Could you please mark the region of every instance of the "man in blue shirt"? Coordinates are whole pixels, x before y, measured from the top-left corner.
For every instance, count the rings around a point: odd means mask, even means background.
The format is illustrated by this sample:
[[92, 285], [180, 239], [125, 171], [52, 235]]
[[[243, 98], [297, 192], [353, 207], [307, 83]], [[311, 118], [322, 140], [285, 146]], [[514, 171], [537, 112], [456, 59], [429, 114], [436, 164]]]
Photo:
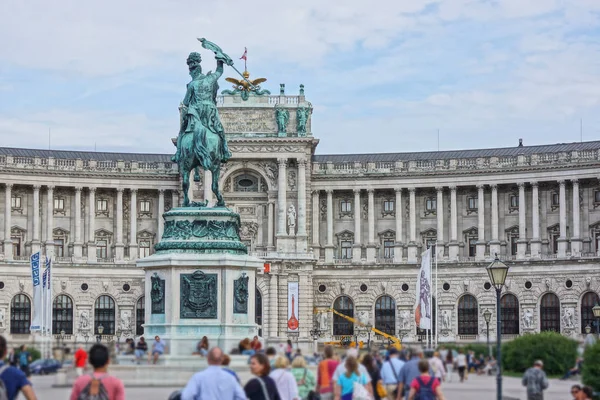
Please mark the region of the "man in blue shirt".
[[158, 363], [159, 356], [163, 355], [165, 351], [166, 346], [164, 341], [162, 341], [158, 335], [156, 336], [155, 337], [155, 341], [152, 346], [152, 351], [150, 355], [149, 353], [149, 363], [151, 359], [153, 363], [154, 364]]
[[389, 360], [383, 363], [381, 370], [381, 376], [383, 383], [386, 387], [387, 393], [388, 393], [387, 398], [391, 400], [395, 400], [397, 392], [400, 374], [405, 362], [399, 358], [399, 352], [396, 348], [392, 347], [388, 351]]
[[4, 365], [2, 360], [5, 358], [7, 351], [7, 343], [4, 337], [0, 335], [0, 378], [6, 390], [7, 394], [9, 400], [15, 400], [20, 390], [27, 400], [36, 400], [36, 397], [31, 385], [24, 373], [15, 367], [8, 365]]
[[188, 383], [181, 394], [181, 400], [210, 400], [214, 399], [229, 400], [245, 400], [246, 396], [244, 391], [233, 375], [221, 368], [223, 353], [220, 348], [216, 347], [210, 350], [207, 356], [208, 367], [201, 372], [195, 374]]
[[[416, 347], [410, 350], [411, 355], [411, 359], [404, 364], [400, 372], [400, 376], [398, 388], [398, 395], [397, 400], [401, 400], [403, 396], [408, 400], [408, 395], [410, 391], [410, 385], [414, 379], [421, 375], [418, 366], [419, 361], [423, 358], [423, 351], [420, 347]], [[429, 372], [431, 376], [435, 376], [431, 367]], [[404, 391], [404, 396], [401, 395]]]

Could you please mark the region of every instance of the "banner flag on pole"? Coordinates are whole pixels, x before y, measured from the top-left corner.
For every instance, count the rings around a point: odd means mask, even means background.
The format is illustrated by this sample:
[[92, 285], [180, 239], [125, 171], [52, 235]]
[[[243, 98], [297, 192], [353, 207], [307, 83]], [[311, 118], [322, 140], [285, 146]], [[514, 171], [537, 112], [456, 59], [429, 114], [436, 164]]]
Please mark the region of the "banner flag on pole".
[[415, 317], [416, 325], [421, 329], [431, 329], [432, 325], [431, 282], [431, 247], [428, 250], [422, 253], [421, 267], [417, 279], [416, 292]]
[[42, 283], [40, 275], [40, 252], [37, 252], [31, 255], [30, 259], [33, 287], [33, 312], [30, 329], [32, 331], [40, 331], [42, 327], [43, 310], [42, 305]]
[[52, 334], [52, 285], [51, 258], [47, 256], [46, 261], [46, 265], [44, 273], [46, 279], [44, 303], [45, 307], [45, 329], [48, 334]]

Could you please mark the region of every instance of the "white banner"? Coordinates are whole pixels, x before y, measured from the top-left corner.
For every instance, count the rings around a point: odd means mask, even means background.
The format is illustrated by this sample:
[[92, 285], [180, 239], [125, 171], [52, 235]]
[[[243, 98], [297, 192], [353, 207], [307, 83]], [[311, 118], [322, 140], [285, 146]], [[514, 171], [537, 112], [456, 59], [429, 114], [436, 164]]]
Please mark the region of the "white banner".
[[416, 290], [415, 319], [417, 327], [424, 329], [431, 329], [432, 316], [431, 293], [431, 259], [432, 251], [430, 247], [427, 251], [423, 252], [421, 256], [422, 258], [421, 266], [417, 280]]
[[52, 263], [50, 257], [46, 257], [46, 267], [44, 272], [44, 276], [46, 280], [44, 288], [45, 290], [44, 303], [45, 313], [44, 322], [44, 326], [48, 334], [52, 334], [52, 305], [53, 307], [52, 298], [52, 274], [51, 267]]
[[298, 282], [288, 282], [288, 320], [287, 322], [288, 332], [299, 332], [299, 325], [298, 314], [299, 316], [298, 307], [298, 300], [299, 286]]
[[32, 331], [40, 331], [42, 328], [43, 308], [42, 301], [42, 283], [40, 273], [40, 253], [38, 252], [31, 255], [30, 260], [32, 274], [33, 290], [33, 312], [30, 329]]

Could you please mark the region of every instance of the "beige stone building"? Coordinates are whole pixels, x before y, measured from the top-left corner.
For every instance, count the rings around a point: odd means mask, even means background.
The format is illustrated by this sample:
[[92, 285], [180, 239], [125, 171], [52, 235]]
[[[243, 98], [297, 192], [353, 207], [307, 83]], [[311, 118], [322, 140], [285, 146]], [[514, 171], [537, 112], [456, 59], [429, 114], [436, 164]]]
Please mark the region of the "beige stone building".
[[[496, 254], [512, 266], [502, 301], [504, 338], [542, 330], [554, 330], [578, 338], [593, 321], [591, 307], [597, 303], [600, 289], [600, 141], [593, 142], [471, 150], [410, 153], [315, 155], [321, 132], [311, 130], [312, 106], [303, 95], [285, 95], [283, 86], [280, 95], [223, 95], [216, 99], [234, 158], [222, 168], [221, 183], [228, 206], [242, 215], [241, 235], [250, 252], [270, 263], [271, 272], [258, 274], [256, 310], [262, 336], [268, 340], [287, 340], [288, 282], [299, 282], [299, 343], [309, 345], [313, 340], [310, 330], [319, 329], [319, 341], [339, 340], [342, 336], [357, 335], [366, 340], [366, 332], [327, 311], [332, 307], [411, 343], [423, 339], [414, 322], [415, 287], [421, 252], [435, 245], [439, 275], [433, 290], [438, 307], [437, 332], [439, 341], [466, 342], [486, 340], [486, 326], [482, 313], [491, 310], [490, 337], [495, 338], [495, 293], [484, 270]], [[162, 212], [178, 205], [181, 197], [179, 175], [168, 154], [111, 153], [0, 148], [0, 237], [3, 243], [0, 259], [0, 332], [14, 342], [29, 341], [32, 287], [28, 257], [39, 250], [54, 258], [54, 334], [64, 331], [67, 341], [91, 340], [102, 324], [107, 341], [144, 333], [143, 272], [134, 266], [137, 259], [151, 254], [163, 231]], [[212, 200], [206, 175], [193, 185], [192, 198]], [[371, 341], [382, 342], [381, 337], [371, 336]]]

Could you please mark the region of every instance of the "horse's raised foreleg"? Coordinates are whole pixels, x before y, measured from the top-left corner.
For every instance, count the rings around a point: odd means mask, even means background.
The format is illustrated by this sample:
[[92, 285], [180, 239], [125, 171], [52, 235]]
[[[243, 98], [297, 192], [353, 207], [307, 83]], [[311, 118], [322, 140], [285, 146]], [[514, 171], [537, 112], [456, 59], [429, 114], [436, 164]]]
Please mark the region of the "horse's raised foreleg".
[[219, 207], [225, 207], [225, 203], [222, 195], [219, 189], [220, 167], [220, 162], [215, 169], [215, 170], [211, 171], [212, 173], [212, 184], [211, 188], [213, 192], [217, 199], [216, 206]]
[[180, 173], [182, 177], [182, 186], [184, 198], [183, 203], [183, 207], [188, 207], [190, 204], [188, 193], [189, 188], [190, 184], [189, 181], [189, 177], [190, 171], [186, 168], [180, 168]]

